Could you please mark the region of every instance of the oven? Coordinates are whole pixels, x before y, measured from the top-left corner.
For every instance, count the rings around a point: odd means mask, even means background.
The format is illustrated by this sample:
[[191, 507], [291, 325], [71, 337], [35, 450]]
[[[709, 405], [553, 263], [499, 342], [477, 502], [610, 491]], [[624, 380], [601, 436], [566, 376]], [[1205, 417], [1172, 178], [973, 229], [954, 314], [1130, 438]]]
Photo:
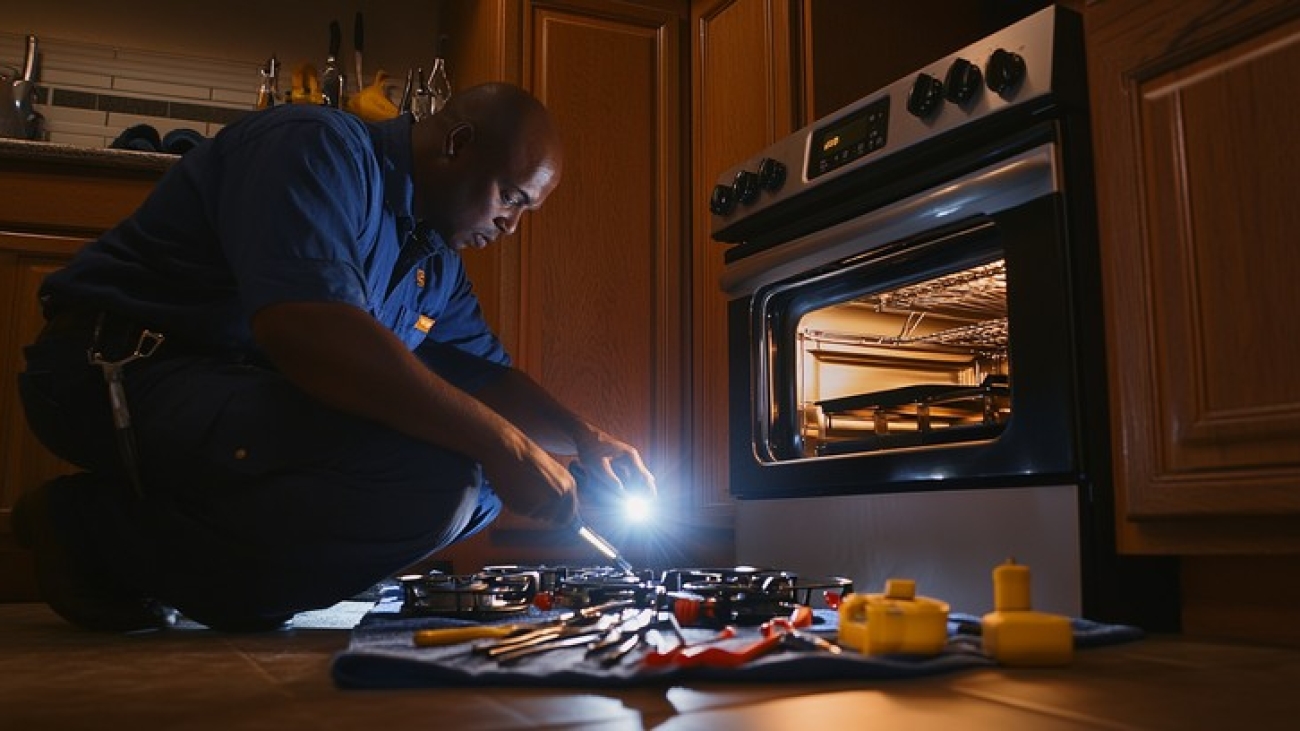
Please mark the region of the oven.
[[1036, 609], [1163, 628], [1176, 624], [1174, 573], [1169, 561], [1121, 557], [1115, 553], [1100, 288], [1094, 224], [1081, 21], [1076, 14], [1050, 6], [798, 131], [724, 173], [710, 194], [714, 239], [728, 245], [721, 285], [728, 298], [731, 493], [737, 498], [737, 558], [742, 562], [851, 576], [856, 585], [878, 591], [889, 578], [915, 578], [919, 589], [976, 615], [992, 609], [991, 568], [1011, 557], [1031, 568]]

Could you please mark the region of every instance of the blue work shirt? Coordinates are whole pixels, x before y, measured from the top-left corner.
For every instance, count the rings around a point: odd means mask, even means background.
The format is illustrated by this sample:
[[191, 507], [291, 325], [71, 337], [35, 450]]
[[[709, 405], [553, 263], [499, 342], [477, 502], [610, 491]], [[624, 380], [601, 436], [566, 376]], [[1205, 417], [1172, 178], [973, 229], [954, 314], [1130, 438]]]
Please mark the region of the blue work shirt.
[[[480, 359], [507, 366], [510, 358], [485, 322], [458, 253], [414, 220], [410, 116], [371, 125], [339, 110], [309, 105], [289, 105], [246, 115], [186, 154], [169, 170], [137, 212], [79, 252], [67, 267], [47, 277], [40, 294], [53, 310], [63, 305], [108, 310], [165, 333], [169, 340], [201, 352], [241, 351], [258, 354], [249, 326], [253, 315], [264, 307], [283, 302], [341, 302], [363, 308], [413, 350], [423, 347], [431, 353], [455, 349], [453, 371]], [[408, 250], [400, 271], [394, 271], [404, 244]]]

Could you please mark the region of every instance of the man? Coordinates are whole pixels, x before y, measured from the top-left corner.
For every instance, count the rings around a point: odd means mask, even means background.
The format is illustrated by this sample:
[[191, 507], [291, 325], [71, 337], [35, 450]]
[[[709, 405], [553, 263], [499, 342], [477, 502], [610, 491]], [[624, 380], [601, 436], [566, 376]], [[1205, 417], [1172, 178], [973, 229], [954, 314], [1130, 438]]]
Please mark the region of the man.
[[440, 113], [413, 123], [409, 116], [370, 126], [338, 110], [293, 105], [248, 115], [180, 159], [135, 214], [86, 248], [41, 287], [48, 324], [27, 355], [20, 386], [30, 425], [43, 444], [87, 472], [55, 480], [24, 495], [14, 509], [15, 534], [34, 549], [42, 595], [63, 618], [87, 628], [122, 630], [164, 624], [179, 611], [216, 629], [253, 630], [279, 626], [295, 613], [340, 601], [487, 525], [504, 507], [559, 527], [573, 521], [577, 509], [573, 477], [552, 455], [576, 455], [587, 471], [654, 482], [637, 451], [569, 411], [515, 368], [484, 322], [456, 250], [481, 247], [515, 231], [522, 213], [539, 208], [559, 182], [562, 161], [559, 136], [545, 107], [518, 87], [491, 83], [459, 93]]

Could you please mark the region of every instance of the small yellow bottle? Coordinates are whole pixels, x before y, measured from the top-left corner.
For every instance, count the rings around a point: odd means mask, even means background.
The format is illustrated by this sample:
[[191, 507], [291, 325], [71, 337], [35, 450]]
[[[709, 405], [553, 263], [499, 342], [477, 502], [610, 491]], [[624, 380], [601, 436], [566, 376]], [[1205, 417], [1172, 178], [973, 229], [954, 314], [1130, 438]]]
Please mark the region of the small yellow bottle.
[[1052, 666], [1069, 664], [1073, 655], [1073, 631], [1068, 617], [1031, 610], [1030, 572], [1028, 567], [1010, 559], [993, 570], [994, 596], [995, 610], [982, 618], [982, 642], [985, 653], [1004, 665], [1017, 666]]

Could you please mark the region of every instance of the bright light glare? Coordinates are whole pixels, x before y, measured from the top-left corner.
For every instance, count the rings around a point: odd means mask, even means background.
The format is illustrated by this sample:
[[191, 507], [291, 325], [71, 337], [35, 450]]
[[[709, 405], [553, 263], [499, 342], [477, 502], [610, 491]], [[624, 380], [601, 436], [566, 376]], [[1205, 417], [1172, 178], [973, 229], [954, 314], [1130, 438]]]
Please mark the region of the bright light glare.
[[624, 504], [624, 514], [626, 519], [632, 523], [646, 523], [652, 516], [652, 509], [651, 502], [644, 497], [635, 495], [626, 497]]

